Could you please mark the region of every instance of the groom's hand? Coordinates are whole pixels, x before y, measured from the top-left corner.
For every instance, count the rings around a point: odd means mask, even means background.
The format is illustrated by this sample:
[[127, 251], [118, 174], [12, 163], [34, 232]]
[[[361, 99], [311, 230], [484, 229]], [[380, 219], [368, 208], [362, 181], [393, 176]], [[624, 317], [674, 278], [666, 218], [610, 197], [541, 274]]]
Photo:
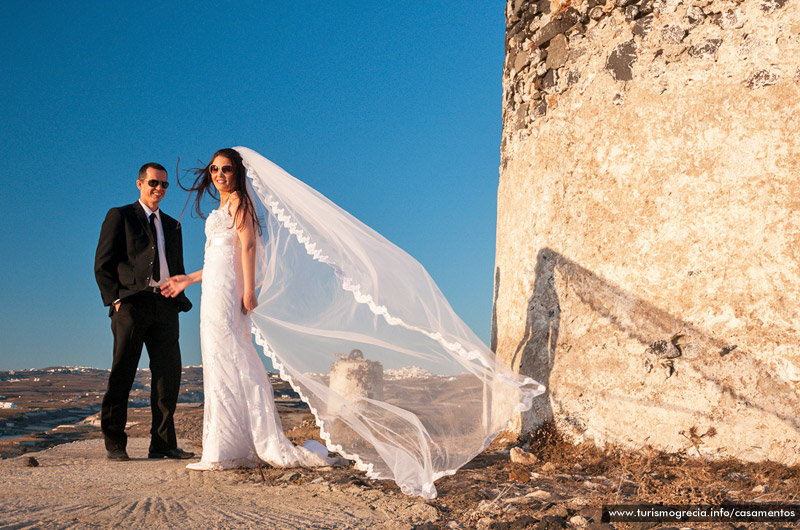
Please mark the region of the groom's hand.
[[161, 292], [163, 296], [170, 298], [174, 298], [193, 282], [191, 282], [187, 275], [177, 275], [168, 278], [165, 283], [161, 287]]

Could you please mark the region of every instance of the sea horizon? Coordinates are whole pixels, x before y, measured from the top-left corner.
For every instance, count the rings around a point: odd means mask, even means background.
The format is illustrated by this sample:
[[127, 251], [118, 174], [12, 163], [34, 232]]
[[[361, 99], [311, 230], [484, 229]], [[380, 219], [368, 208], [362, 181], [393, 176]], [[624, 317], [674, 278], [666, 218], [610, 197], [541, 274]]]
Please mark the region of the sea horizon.
[[[15, 373], [22, 372], [41, 371], [48, 372], [63, 371], [67, 370], [71, 371], [94, 370], [110, 372], [110, 368], [104, 368], [88, 366], [57, 365], [59, 366], [35, 367], [20, 369], [6, 369], [0, 368], [0, 373]], [[181, 368], [183, 369], [192, 368], [202, 368], [202, 365], [186, 365]], [[146, 368], [137, 368], [137, 371], [150, 371], [150, 369], [145, 367]]]

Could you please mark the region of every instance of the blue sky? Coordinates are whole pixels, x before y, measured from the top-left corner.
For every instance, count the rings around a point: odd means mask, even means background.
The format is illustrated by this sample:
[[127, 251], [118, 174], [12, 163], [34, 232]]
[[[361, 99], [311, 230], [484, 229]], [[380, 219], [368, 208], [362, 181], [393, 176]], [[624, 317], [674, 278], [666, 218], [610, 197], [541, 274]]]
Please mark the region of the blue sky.
[[[0, 370], [63, 365], [110, 367], [112, 341], [109, 321], [93, 276], [93, 258], [100, 226], [108, 208], [136, 201], [135, 175], [143, 162], [158, 161], [167, 168], [172, 186], [160, 207], [177, 218], [187, 194], [174, 185], [177, 158], [184, 170], [206, 161], [217, 148], [242, 145], [255, 149], [319, 191], [417, 258], [427, 269], [461, 317], [488, 344], [491, 314], [502, 103], [501, 75], [504, 56], [504, 5], [482, 1], [422, 2], [260, 2], [4, 2], [0, 8], [5, 24], [0, 50], [0, 148], [5, 199], [4, 226], [0, 233], [0, 272], [5, 281], [0, 304]], [[198, 307], [181, 317], [181, 339], [184, 365], [200, 365]], [[189, 271], [202, 266], [203, 221], [189, 216], [184, 216], [184, 257]], [[199, 306], [200, 288], [192, 285], [186, 293]]]

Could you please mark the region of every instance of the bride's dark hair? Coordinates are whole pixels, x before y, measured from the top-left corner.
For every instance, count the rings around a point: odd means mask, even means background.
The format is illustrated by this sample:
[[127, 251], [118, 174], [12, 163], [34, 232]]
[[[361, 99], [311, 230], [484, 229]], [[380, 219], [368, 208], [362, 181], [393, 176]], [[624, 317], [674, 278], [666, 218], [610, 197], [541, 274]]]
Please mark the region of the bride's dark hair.
[[204, 168], [195, 168], [189, 171], [197, 175], [193, 184], [189, 189], [185, 188], [179, 183], [184, 190], [191, 192], [197, 192], [194, 203], [196, 211], [200, 218], [205, 218], [201, 210], [201, 201], [205, 192], [216, 201], [220, 199], [218, 192], [212, 181], [210, 166], [219, 155], [232, 161], [234, 178], [234, 187], [240, 199], [240, 205], [236, 212], [234, 222], [237, 227], [241, 228], [245, 225], [245, 221], [248, 217], [252, 219], [254, 228], [260, 236], [262, 231], [256, 210], [248, 193], [246, 182], [246, 170], [241, 155], [233, 148], [223, 148], [214, 153], [209, 163]]

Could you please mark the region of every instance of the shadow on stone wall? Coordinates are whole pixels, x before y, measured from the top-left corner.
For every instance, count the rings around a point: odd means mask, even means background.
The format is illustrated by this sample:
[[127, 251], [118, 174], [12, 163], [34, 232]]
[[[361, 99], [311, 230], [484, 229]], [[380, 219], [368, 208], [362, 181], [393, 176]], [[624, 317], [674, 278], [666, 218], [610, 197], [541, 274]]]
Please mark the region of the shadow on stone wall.
[[[551, 249], [543, 248], [538, 253], [532, 294], [529, 299], [525, 332], [515, 349], [510, 365], [522, 374], [532, 377], [548, 386], [548, 392], [536, 400], [534, 408], [522, 416], [523, 430], [532, 431], [543, 422], [553, 419], [553, 403], [550, 385], [551, 373], [558, 354], [564, 355], [558, 348], [559, 331], [561, 324], [562, 303], [568, 293], [559, 291], [569, 290], [599, 318], [605, 318], [611, 325], [642, 344], [642, 380], [649, 356], [663, 367], [668, 364], [667, 382], [674, 371], [683, 371], [707, 382], [711, 382], [722, 395], [747, 408], [755, 409], [784, 423], [800, 436], [800, 424], [796, 412], [800, 399], [796, 388], [771, 373], [768, 366], [737, 347], [709, 334], [696, 326], [680, 319], [612, 283]], [[674, 357], [658, 357], [658, 344], [668, 347], [676, 345]], [[603, 394], [605, 399], [627, 401], [636, 400], [635, 396]], [[672, 409], [676, 403], [655, 403], [642, 401], [643, 405]], [[500, 273], [499, 268], [496, 272], [495, 301], [499, 290]], [[496, 323], [493, 322], [492, 343], [496, 346]], [[560, 278], [556, 282], [556, 271]]]

